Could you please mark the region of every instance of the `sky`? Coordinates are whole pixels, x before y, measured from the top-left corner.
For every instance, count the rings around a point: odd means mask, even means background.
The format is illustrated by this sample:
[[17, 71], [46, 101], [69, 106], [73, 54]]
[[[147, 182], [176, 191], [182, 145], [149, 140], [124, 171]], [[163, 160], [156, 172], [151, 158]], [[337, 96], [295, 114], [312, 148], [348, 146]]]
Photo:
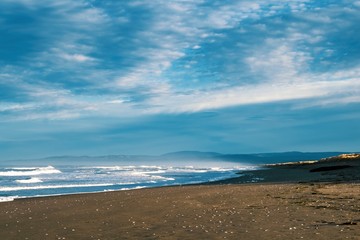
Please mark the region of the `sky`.
[[166, 0], [57, 0], [0, 0], [0, 160], [18, 159], [68, 155], [158, 154], [186, 150], [209, 151], [225, 153], [243, 153], [297, 151], [360, 151], [360, 1], [356, 0]]

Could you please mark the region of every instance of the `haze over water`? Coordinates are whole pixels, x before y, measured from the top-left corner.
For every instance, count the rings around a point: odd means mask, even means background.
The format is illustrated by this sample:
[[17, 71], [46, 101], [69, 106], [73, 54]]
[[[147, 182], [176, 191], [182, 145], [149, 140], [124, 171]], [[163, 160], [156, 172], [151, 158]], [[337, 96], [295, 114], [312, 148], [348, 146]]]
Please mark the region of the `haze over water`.
[[235, 177], [238, 171], [243, 170], [255, 169], [255, 165], [246, 164], [217, 162], [217, 164], [213, 161], [198, 163], [194, 166], [185, 165], [180, 162], [168, 162], [161, 165], [142, 165], [137, 162], [132, 162], [133, 165], [112, 165], [106, 162], [102, 162], [103, 165], [94, 166], [84, 165], [64, 165], [60, 160], [56, 166], [34, 167], [0, 167], [0, 201], [10, 201], [16, 198], [71, 194], [78, 193], [136, 189], [143, 188], [206, 182]]

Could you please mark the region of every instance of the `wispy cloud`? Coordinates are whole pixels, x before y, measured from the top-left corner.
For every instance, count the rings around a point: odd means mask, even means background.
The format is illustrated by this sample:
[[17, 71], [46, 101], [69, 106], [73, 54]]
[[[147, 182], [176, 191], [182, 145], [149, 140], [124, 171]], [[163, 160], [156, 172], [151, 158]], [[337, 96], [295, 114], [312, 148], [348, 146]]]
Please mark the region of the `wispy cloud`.
[[[114, 116], [182, 112], [193, 112], [242, 105], [303, 99], [312, 99], [313, 103], [328, 104], [358, 102], [356, 95], [359, 90], [359, 39], [357, 34], [360, 8], [357, 1], [336, 1], [324, 3], [309, 0], [295, 1], [223, 1], [219, 2], [195, 1], [137, 1], [125, 2], [69, 1], [43, 2], [28, 0], [6, 1], [0, 3], [3, 10], [0, 16], [7, 23], [0, 28], [4, 37], [0, 42], [9, 46], [0, 51], [0, 62], [4, 66], [0, 70], [1, 83], [4, 89], [0, 95], [0, 114], [7, 114], [3, 119], [77, 118], [87, 116]], [[22, 19], [19, 25], [15, 19]]]
[[68, 54], [64, 53], [66, 54], [61, 54], [60, 57], [64, 58], [66, 60], [77, 62], [83, 62], [94, 61], [95, 59], [91, 57], [81, 54]]
[[360, 87], [359, 77], [342, 80], [328, 81], [327, 80], [319, 81], [315, 80], [309, 81], [305, 78], [303, 82], [291, 83], [267, 83], [255, 85], [242, 86], [217, 90], [205, 92], [195, 92], [191, 94], [181, 94], [154, 98], [153, 109], [150, 106], [149, 111], [178, 113], [183, 112], [192, 112], [215, 109], [252, 104], [277, 102], [280, 101], [290, 101], [300, 99], [312, 99], [312, 106], [331, 104], [333, 105], [350, 103], [359, 100], [358, 96]]

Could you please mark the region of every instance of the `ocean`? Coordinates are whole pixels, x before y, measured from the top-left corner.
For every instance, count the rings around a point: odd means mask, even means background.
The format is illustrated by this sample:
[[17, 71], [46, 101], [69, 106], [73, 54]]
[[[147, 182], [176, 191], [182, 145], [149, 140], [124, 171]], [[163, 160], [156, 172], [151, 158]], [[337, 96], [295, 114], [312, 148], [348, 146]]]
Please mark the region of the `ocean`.
[[56, 165], [18, 166], [14, 167], [0, 166], [0, 201], [11, 201], [18, 198], [38, 197], [47, 196], [111, 191], [135, 189], [188, 184], [201, 183], [235, 177], [239, 171], [244, 171], [256, 168], [257, 166], [231, 163], [225, 165], [222, 161], [217, 164], [209, 164], [203, 163], [197, 166], [178, 166], [166, 164], [167, 165], [142, 165], [138, 164], [100, 165]]

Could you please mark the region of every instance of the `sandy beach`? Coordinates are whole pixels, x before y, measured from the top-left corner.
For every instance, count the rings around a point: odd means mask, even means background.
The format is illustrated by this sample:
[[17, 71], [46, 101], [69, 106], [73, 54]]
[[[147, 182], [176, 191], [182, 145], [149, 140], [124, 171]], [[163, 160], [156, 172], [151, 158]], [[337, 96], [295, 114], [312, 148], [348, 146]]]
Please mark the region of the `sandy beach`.
[[0, 240], [303, 240], [360, 240], [360, 0], [50, 0], [0, 0]]
[[[268, 182], [248, 184], [236, 184], [240, 179], [227, 180], [210, 185], [202, 185], [167, 187], [148, 189], [63, 196], [25, 199], [0, 203], [0, 239], [144, 239], [360, 239], [360, 189], [358, 160], [352, 160], [350, 168], [320, 168], [321, 171], [309, 171], [326, 165], [305, 165], [301, 171], [294, 165], [275, 167], [268, 170], [252, 171], [252, 175], [258, 174], [262, 178], [269, 176], [281, 175], [281, 171], [291, 175], [289, 168], [294, 168], [297, 177], [300, 171], [314, 173], [318, 180], [306, 178], [297, 183], [298, 179], [288, 182], [278, 181]], [[327, 167], [339, 164], [332, 161], [327, 163]], [[352, 175], [351, 179], [346, 178], [345, 173]], [[331, 181], [323, 181], [319, 176]], [[341, 166], [350, 164], [342, 162]]]

